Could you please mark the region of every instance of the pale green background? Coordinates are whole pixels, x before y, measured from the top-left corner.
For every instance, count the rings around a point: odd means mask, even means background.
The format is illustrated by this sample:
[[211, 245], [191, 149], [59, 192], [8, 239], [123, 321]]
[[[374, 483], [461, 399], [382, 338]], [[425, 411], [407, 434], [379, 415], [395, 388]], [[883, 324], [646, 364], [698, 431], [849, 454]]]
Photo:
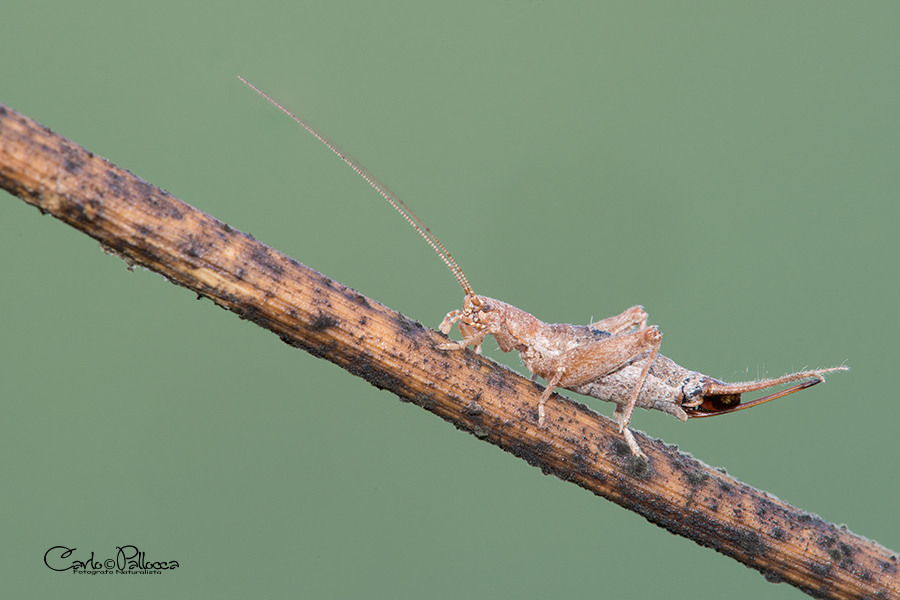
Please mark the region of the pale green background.
[[[339, 142], [411, 205], [454, 253], [478, 292], [506, 300], [549, 321], [588, 323], [640, 302], [665, 333], [663, 352], [684, 365], [727, 380], [848, 362], [853, 371], [831, 377], [827, 384], [751, 412], [682, 424], [668, 416], [638, 411], [633, 424], [760, 488], [898, 550], [897, 498], [897, 277], [900, 164], [900, 5], [896, 2], [611, 3], [517, 2], [322, 2], [158, 3], [6, 2], [0, 14], [0, 100], [257, 239], [432, 327], [463, 295], [439, 260], [382, 200], [323, 147], [246, 89], [234, 76], [242, 73]], [[612, 504], [552, 477], [317, 359], [146, 271], [132, 273], [88, 238], [0, 192], [0, 572], [6, 597], [156, 597], [452, 598], [468, 597], [797, 598], [801, 593], [654, 526]], [[72, 576], [48, 571], [42, 553], [60, 543], [109, 558], [117, 545], [136, 544], [153, 560], [178, 560], [182, 568], [159, 576]], [[501, 358], [522, 371], [515, 355]]]

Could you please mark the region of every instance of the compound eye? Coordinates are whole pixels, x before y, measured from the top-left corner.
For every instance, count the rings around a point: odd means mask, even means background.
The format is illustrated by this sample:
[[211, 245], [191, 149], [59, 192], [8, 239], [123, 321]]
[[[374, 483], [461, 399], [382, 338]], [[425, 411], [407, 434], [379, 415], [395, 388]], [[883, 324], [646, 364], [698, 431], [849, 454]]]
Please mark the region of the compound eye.
[[488, 304], [484, 304], [481, 308], [481, 311], [484, 312], [489, 312], [493, 310], [493, 309], [492, 305]]

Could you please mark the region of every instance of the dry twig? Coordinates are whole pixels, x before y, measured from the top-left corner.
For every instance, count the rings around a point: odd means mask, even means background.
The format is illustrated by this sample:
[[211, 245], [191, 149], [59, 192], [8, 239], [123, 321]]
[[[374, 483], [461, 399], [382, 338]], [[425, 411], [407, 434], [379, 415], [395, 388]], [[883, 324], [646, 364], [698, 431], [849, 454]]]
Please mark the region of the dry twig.
[[144, 266], [277, 334], [283, 341], [325, 359], [495, 445], [564, 480], [572, 482], [641, 515], [649, 521], [727, 555], [763, 573], [768, 580], [789, 583], [820, 598], [900, 598], [900, 562], [891, 550], [789, 505], [636, 431], [649, 462], [634, 459], [613, 422], [583, 406], [554, 394], [555, 413], [563, 416], [538, 429], [536, 407], [543, 388], [473, 352], [442, 352], [435, 348], [447, 338], [270, 248], [69, 141], [19, 113], [0, 105], [0, 187], [94, 238], [129, 262]]

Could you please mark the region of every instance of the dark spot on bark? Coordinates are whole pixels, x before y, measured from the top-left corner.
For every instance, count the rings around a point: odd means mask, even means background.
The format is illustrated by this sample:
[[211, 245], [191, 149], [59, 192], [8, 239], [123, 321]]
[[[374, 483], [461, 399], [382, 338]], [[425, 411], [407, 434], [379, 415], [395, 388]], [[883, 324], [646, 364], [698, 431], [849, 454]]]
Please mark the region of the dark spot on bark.
[[631, 451], [627, 443], [622, 438], [616, 438], [612, 443], [612, 449], [615, 454], [620, 457], [624, 457], [631, 456]]
[[317, 297], [313, 298], [311, 302], [318, 310], [329, 309], [333, 308], [330, 300], [329, 296], [325, 295], [320, 288], [315, 288], [314, 292]]
[[406, 387], [400, 379], [386, 372], [379, 367], [373, 364], [369, 355], [365, 353], [360, 353], [346, 363], [346, 367], [349, 372], [362, 378], [378, 389], [387, 390], [396, 394], [400, 397], [409, 400], [410, 395]]
[[422, 337], [427, 331], [422, 324], [417, 321], [410, 319], [398, 312], [394, 320], [404, 337], [409, 344], [411, 349], [416, 351], [420, 349], [422, 345], [419, 340], [424, 341]]
[[5, 117], [8, 114], [6, 109], [4, 106], [0, 105], [0, 116], [1, 116]]
[[176, 220], [183, 220], [184, 218], [180, 206], [180, 202], [168, 193], [138, 178], [134, 178], [134, 193], [141, 197], [144, 203], [152, 207], [155, 214], [162, 218], [166, 218]]
[[828, 577], [831, 571], [831, 566], [827, 564], [823, 564], [816, 562], [810, 562], [808, 565], [808, 570], [813, 573], [819, 578], [822, 579]]
[[722, 491], [723, 492], [728, 495], [732, 494], [734, 490], [733, 485], [725, 481], [719, 481], [719, 486]]
[[719, 509], [719, 505], [717, 502], [713, 502], [709, 507], [710, 511], [717, 513]]
[[826, 536], [821, 538], [817, 541], [817, 545], [822, 549], [825, 550], [829, 549], [834, 546], [837, 540], [834, 536]]
[[305, 351], [315, 357], [326, 359], [331, 351], [336, 347], [335, 343], [314, 345], [309, 343], [302, 339], [298, 338], [294, 338], [287, 335], [279, 335], [280, 339], [287, 344], [291, 346]]
[[250, 259], [261, 268], [259, 269], [264, 271], [277, 278], [283, 274], [284, 269], [269, 253], [269, 248], [259, 244], [255, 244], [251, 247], [250, 254]]
[[839, 543], [839, 547], [842, 554], [849, 559], [851, 559], [855, 553], [855, 549], [847, 544], [845, 543]]
[[58, 216], [62, 220], [67, 222], [90, 223], [91, 219], [85, 211], [85, 206], [82, 204], [76, 204], [66, 203], [60, 207], [60, 213]]
[[[667, 456], [669, 462], [673, 469], [673, 470], [682, 471], [686, 469], [688, 465], [677, 453], [673, 456]], [[674, 450], [677, 452], [677, 449]]]
[[[473, 351], [464, 348], [461, 352], [452, 350], [442, 351], [443, 352], [450, 356], [461, 358], [465, 363], [465, 367], [480, 373], [490, 369], [492, 367], [486, 367], [481, 357]], [[499, 368], [499, 365], [493, 365], [494, 368]]]
[[651, 474], [651, 470], [647, 459], [632, 455], [630, 449], [627, 450], [629, 455], [624, 468], [625, 472], [637, 479], [647, 479]]
[[497, 366], [489, 370], [486, 379], [486, 383], [494, 389], [499, 394], [505, 394], [510, 393], [514, 390], [514, 386], [510, 382], [507, 373], [499, 368], [501, 367]]
[[[152, 269], [153, 267], [148, 265], [158, 264], [156, 265], [164, 263], [163, 259], [153, 246], [144, 246], [140, 248], [140, 253], [143, 255], [140, 261], [134, 261], [135, 264], [139, 264]], [[126, 256], [123, 248], [119, 250], [123, 258]], [[168, 277], [163, 275], [170, 282], [178, 284]]]
[[231, 305], [236, 304], [240, 302], [239, 298], [233, 294], [223, 293], [221, 296], [221, 303], [214, 298], [217, 303], [223, 306]]
[[767, 498], [758, 498], [756, 514], [760, 520], [771, 518], [776, 518], [789, 519], [793, 518], [785, 509]]
[[787, 539], [787, 537], [783, 529], [776, 527], [772, 532], [772, 536], [775, 540], [779, 541], [783, 541]]
[[778, 584], [784, 582], [784, 578], [776, 572], [772, 571], [763, 571], [762, 573], [766, 581], [773, 584]]
[[319, 357], [328, 359], [329, 356], [333, 355], [338, 346], [337, 342], [332, 340], [328, 342], [318, 345], [315, 349]]
[[363, 316], [358, 319], [359, 326], [365, 327], [366, 326], [368, 322], [368, 318], [365, 316]]
[[602, 484], [606, 484], [609, 478], [604, 472], [597, 470], [593, 470], [590, 474], [591, 477]]
[[470, 430], [472, 434], [481, 439], [487, 438], [490, 435], [491, 431], [488, 427], [480, 424], [473, 424]]
[[853, 556], [855, 549], [845, 543], [841, 542], [834, 546], [834, 538], [831, 538], [831, 542], [827, 542], [829, 547], [828, 554], [832, 561], [839, 564], [842, 568], [852, 569], [854, 565]]
[[77, 147], [73, 147], [64, 142], [59, 144], [59, 152], [64, 155], [65, 160], [64, 167], [67, 172], [74, 174], [79, 173], [84, 167], [83, 151]]
[[71, 160], [67, 158], [64, 166], [65, 170], [69, 172], [74, 174], [79, 172], [83, 168], [83, 163], [78, 162]]
[[579, 452], [574, 452], [571, 457], [570, 463], [573, 471], [581, 475], [590, 475], [592, 472], [592, 467], [584, 455]]
[[305, 346], [299, 342], [291, 336], [287, 334], [279, 334], [279, 339], [286, 344], [298, 348], [305, 349]]
[[[892, 576], [896, 574], [897, 570], [897, 566], [887, 561], [880, 561], [880, 567], [882, 572], [888, 574], [892, 575]], [[896, 560], [896, 557], [892, 557], [893, 560]]]
[[423, 325], [417, 321], [410, 319], [401, 313], [397, 313], [394, 320], [400, 330], [408, 336], [417, 336], [422, 333], [425, 329]]
[[414, 401], [414, 403], [426, 410], [433, 411], [436, 405], [434, 395], [429, 393], [430, 394], [419, 394]]
[[193, 258], [199, 258], [206, 254], [206, 248], [202, 238], [198, 239], [194, 234], [189, 234], [183, 247], [184, 254]]
[[320, 311], [309, 327], [310, 330], [314, 332], [320, 332], [332, 328], [339, 324], [339, 320], [335, 317], [324, 312]]
[[256, 307], [243, 305], [239, 305], [235, 307], [234, 311], [241, 319], [250, 321], [261, 325], [264, 321], [259, 311]]
[[235, 275], [237, 280], [241, 281], [245, 278], [246, 274], [246, 270], [242, 267], [238, 267], [235, 272]]
[[756, 532], [740, 530], [729, 526], [723, 526], [719, 528], [725, 539], [730, 542], [750, 560], [755, 561], [757, 557], [764, 556], [769, 553], [768, 545], [764, 542]]
[[533, 445], [525, 444], [519, 442], [511, 443], [508, 449], [511, 454], [524, 460], [531, 466], [540, 466], [544, 471], [543, 456], [550, 447], [545, 443], [537, 443]]
[[701, 486], [709, 478], [709, 474], [703, 471], [697, 470], [686, 470], [684, 474], [687, 482], [690, 486], [694, 487]]

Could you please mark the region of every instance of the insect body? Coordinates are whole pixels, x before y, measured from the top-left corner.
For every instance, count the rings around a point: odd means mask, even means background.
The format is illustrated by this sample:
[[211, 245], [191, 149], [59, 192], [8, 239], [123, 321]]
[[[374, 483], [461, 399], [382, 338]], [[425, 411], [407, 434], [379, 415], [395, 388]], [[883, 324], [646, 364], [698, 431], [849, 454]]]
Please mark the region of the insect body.
[[[626, 442], [634, 455], [645, 456], [628, 427], [635, 406], [668, 413], [685, 422], [689, 417], [705, 417], [733, 412], [761, 404], [822, 382], [826, 373], [848, 369], [844, 366], [798, 372], [778, 378], [736, 383], [726, 383], [682, 367], [659, 353], [662, 335], [657, 327], [648, 325], [648, 315], [640, 305], [630, 308], [621, 314], [586, 326], [544, 323], [532, 315], [507, 303], [476, 294], [454, 259], [423, 222], [388, 188], [336, 145], [243, 78], [239, 79], [319, 139], [378, 191], [422, 236], [454, 274], [464, 291], [463, 308], [448, 313], [439, 328], [446, 335], [456, 323], [463, 340], [439, 345], [443, 350], [463, 350], [472, 345], [478, 353], [486, 336], [494, 336], [503, 352], [516, 350], [531, 373], [549, 381], [538, 403], [538, 426], [545, 426], [546, 404], [555, 388], [560, 387], [616, 404], [615, 417]], [[791, 383], [795, 385], [741, 405], [741, 395]]]
[[[447, 334], [455, 321], [464, 339], [459, 342], [441, 345], [442, 349], [461, 349], [473, 344], [478, 352], [484, 336], [493, 335], [504, 352], [518, 350], [528, 370], [549, 382], [538, 404], [538, 424], [542, 426], [545, 419], [545, 404], [556, 386], [616, 404], [615, 417], [630, 449], [637, 456], [644, 456], [628, 427], [634, 406], [668, 413], [685, 422], [689, 417], [704, 417], [730, 413], [764, 403], [822, 382], [826, 373], [848, 368], [843, 366], [792, 373], [779, 378], [737, 383], [725, 383], [700, 373], [686, 369], [658, 352], [663, 334], [654, 326], [647, 326], [647, 313], [639, 306], [632, 307], [621, 314], [586, 326], [544, 323], [528, 313], [503, 302], [473, 294], [466, 294], [462, 309], [449, 313], [441, 325], [441, 331]], [[741, 395], [799, 381], [800, 383], [741, 405]]]

